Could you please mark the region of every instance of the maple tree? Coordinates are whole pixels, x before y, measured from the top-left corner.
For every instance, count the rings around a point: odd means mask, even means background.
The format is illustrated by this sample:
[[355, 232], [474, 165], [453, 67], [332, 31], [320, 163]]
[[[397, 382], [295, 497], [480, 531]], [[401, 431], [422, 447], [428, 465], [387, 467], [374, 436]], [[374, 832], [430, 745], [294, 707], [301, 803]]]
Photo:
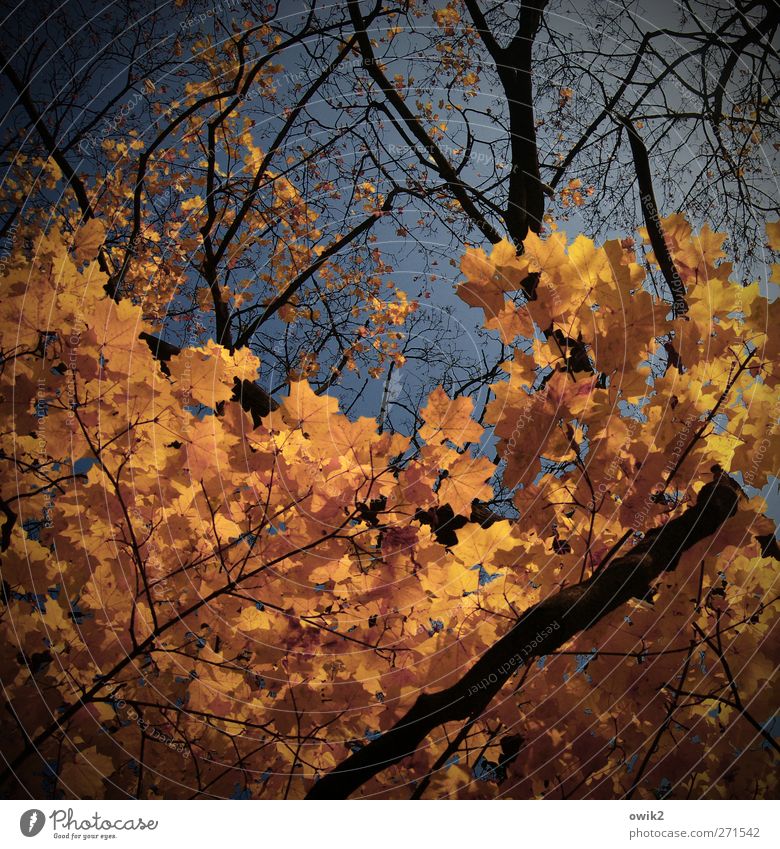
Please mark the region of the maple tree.
[[[351, 420], [303, 379], [255, 426], [234, 398], [235, 382], [255, 379], [259, 364], [253, 354], [210, 343], [177, 353], [162, 371], [145, 341], [141, 306], [107, 296], [105, 274], [54, 233], [41, 236], [32, 257], [15, 256], [6, 275], [3, 323], [4, 462], [15, 470], [14, 496], [4, 495], [4, 661], [14, 717], [29, 740], [12, 762], [19, 776], [39, 774], [41, 756], [67, 794], [176, 792], [178, 786], [226, 796], [236, 782], [272, 796], [304, 793], [317, 774], [312, 793], [380, 792], [421, 793], [483, 794], [465, 768], [471, 759], [497, 787], [509, 780], [512, 794], [540, 795], [556, 780], [565, 794], [651, 791], [659, 782], [655, 760], [691, 772], [691, 788], [722, 787], [739, 794], [770, 780], [733, 764], [727, 785], [713, 783], [724, 750], [777, 749], [767, 725], [771, 657], [766, 654], [773, 571], [773, 524], [725, 473], [755, 467], [752, 483], [761, 485], [778, 458], [771, 418], [777, 356], [767, 328], [776, 309], [757, 290], [728, 281], [729, 264], [717, 262], [719, 236], [694, 239], [683, 220], [665, 222], [674, 254], [689, 286], [689, 315], [678, 319], [638, 285], [643, 275], [629, 248], [530, 236], [520, 257], [507, 245], [464, 256], [469, 297], [486, 290], [485, 316], [509, 336], [512, 322], [559, 325], [589, 341], [593, 375], [580, 375], [546, 337], [505, 364], [511, 379], [497, 383], [487, 413], [522, 520], [468, 521], [472, 502], [490, 500], [495, 464], [463, 449], [482, 437], [468, 398], [450, 399], [438, 388], [422, 410], [418, 446], [399, 434], [378, 433], [374, 419]], [[540, 273], [536, 299], [495, 311], [495, 287], [511, 295], [528, 273]], [[677, 356], [649, 381], [650, 361], [669, 336]], [[566, 716], [547, 726], [538, 710], [550, 698]], [[448, 509], [464, 519], [454, 533], [432, 519]], [[641, 419], [615, 413], [621, 398], [641, 408]], [[692, 283], [697, 268], [706, 269], [708, 284]], [[45, 515], [35, 534], [23, 529]], [[688, 731], [678, 745], [674, 728]]]
[[[338, 54], [283, 116], [276, 143], [259, 149], [246, 103], [276, 97], [286, 36], [272, 16], [238, 26], [217, 44], [204, 34], [192, 51], [204, 74], [163, 109], [151, 79], [144, 90], [162, 120], [150, 137], [103, 138], [100, 169], [76, 173], [54, 136], [36, 175], [23, 155], [15, 157], [1, 195], [7, 209], [33, 198], [3, 262], [1, 317], [2, 682], [7, 697], [4, 786], [39, 797], [479, 798], [764, 797], [774, 794], [777, 751], [772, 691], [775, 565], [780, 556], [761, 492], [777, 469], [777, 301], [758, 280], [745, 285], [726, 256], [725, 235], [675, 214], [660, 218], [652, 188], [641, 196], [644, 227], [619, 239], [569, 238], [545, 205], [534, 136], [521, 131], [535, 117], [508, 95], [514, 162], [507, 203], [490, 221], [479, 211], [485, 201], [451, 165], [430, 107], [415, 115], [377, 57], [368, 26], [402, 12], [349, 2], [343, 21], [308, 23], [290, 42], [339, 32]], [[457, 294], [500, 345], [501, 359], [476, 378], [489, 401], [437, 385], [427, 389], [405, 433], [380, 417], [350, 415], [335, 392], [347, 371], [377, 379], [405, 366], [403, 337], [420, 307], [402, 288], [384, 285], [390, 268], [370, 234], [399, 198], [416, 194], [419, 174], [382, 192], [377, 181], [354, 180], [352, 224], [324, 237], [318, 226], [330, 180], [308, 168], [319, 149], [305, 148], [288, 164], [280, 154], [305, 105], [353, 53], [408, 133], [423, 136], [448, 196], [429, 188], [444, 217], [473, 222], [489, 248], [461, 246]], [[451, 50], [465, 15], [470, 13], [469, 45], [484, 44], [505, 87], [530, 85], [530, 49], [546, 4], [524, 3], [517, 30], [529, 51], [510, 67], [477, 3], [447, 4], [433, 13], [434, 40], [455, 86], [476, 87], [468, 51]], [[647, 151], [634, 123], [622, 121], [640, 184], [650, 179]], [[263, 379], [266, 355], [285, 365], [279, 387]], [[765, 225], [769, 250], [780, 251], [780, 226]], [[59, 187], [65, 198], [51, 216], [45, 196]], [[291, 357], [274, 348], [273, 338], [296, 339]], [[284, 176], [287, 164], [307, 172], [305, 181]], [[580, 186], [571, 182], [564, 200], [576, 206]], [[25, 109], [39, 130], [42, 121], [29, 97]]]

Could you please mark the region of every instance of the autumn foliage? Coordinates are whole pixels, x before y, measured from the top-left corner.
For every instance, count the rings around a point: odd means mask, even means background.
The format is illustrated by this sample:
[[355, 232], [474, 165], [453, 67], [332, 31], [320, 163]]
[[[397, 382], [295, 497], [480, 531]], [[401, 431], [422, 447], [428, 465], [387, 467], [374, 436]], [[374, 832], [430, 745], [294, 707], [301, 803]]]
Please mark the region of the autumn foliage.
[[[160, 361], [141, 334], [157, 331], [137, 301], [110, 297], [98, 260], [105, 231], [90, 219], [70, 238], [54, 228], [15, 248], [2, 281], [3, 526], [2, 679], [9, 700], [4, 747], [15, 780], [32, 794], [77, 797], [380, 795], [442, 797], [764, 796], [775, 792], [777, 745], [771, 729], [772, 634], [777, 547], [761, 496], [747, 497], [736, 482], [760, 490], [777, 464], [777, 302], [734, 280], [717, 232], [694, 233], [680, 215], [663, 221], [669, 247], [687, 290], [688, 313], [677, 318], [651, 288], [630, 239], [595, 246], [588, 238], [529, 234], [521, 255], [508, 242], [463, 252], [460, 294], [513, 349], [481, 421], [474, 419], [472, 399], [432, 391], [413, 435], [380, 432], [374, 419], [345, 416], [335, 398], [298, 379], [256, 426], [235, 388], [258, 378], [256, 355], [208, 340]], [[511, 495], [519, 520], [484, 508], [498, 486]], [[530, 639], [491, 656], [494, 648], [531, 616]], [[338, 767], [350, 759], [361, 771], [355, 787], [340, 784]], [[424, 715], [422, 740], [410, 746], [403, 729]]]
[[28, 798], [609, 798], [765, 798], [777, 795], [778, 715], [771, 685], [777, 662], [776, 498], [780, 448], [778, 264], [780, 225], [767, 152], [779, 128], [769, 88], [778, 20], [773, 4], [705, 3], [670, 40], [668, 27], [649, 29], [633, 3], [590, 4], [582, 33], [545, 0], [275, 4], [176, 2], [147, 14], [122, 1], [86, 22], [77, 4], [21, 4], [0, 33], [0, 94], [13, 100], [0, 137], [0, 680], [3, 690], [0, 794]]

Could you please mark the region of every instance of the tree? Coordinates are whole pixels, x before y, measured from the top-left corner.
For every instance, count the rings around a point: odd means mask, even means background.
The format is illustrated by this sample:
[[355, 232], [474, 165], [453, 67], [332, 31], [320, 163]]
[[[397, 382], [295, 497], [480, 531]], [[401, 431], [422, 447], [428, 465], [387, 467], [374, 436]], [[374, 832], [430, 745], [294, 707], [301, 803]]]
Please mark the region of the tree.
[[[653, 189], [663, 142], [647, 143], [641, 127], [688, 119], [647, 114], [685, 63], [670, 61], [629, 103], [642, 63], [611, 56], [623, 79], [565, 157], [551, 166], [539, 112], [556, 128], [594, 79], [608, 87], [607, 52], [548, 97], [569, 43], [544, 3], [523, 3], [514, 18], [467, 0], [426, 12], [411, 4], [350, 3], [294, 12], [247, 4], [227, 18], [202, 23], [185, 3], [173, 38], [158, 19], [94, 23], [113, 51], [81, 64], [78, 40], [70, 61], [42, 72], [71, 75], [70, 90], [45, 103], [33, 85], [40, 49], [1, 60], [16, 100], [3, 193], [8, 251], [3, 264], [2, 345], [2, 573], [3, 683], [17, 733], [4, 744], [6, 786], [38, 796], [478, 797], [770, 796], [776, 790], [772, 698], [775, 530], [761, 493], [778, 466], [775, 312], [764, 281], [745, 284], [728, 261], [726, 234], [661, 211], [667, 196]], [[690, 39], [703, 48], [685, 61], [727, 50], [708, 112], [715, 145], [743, 129], [720, 115], [741, 55], [765, 68], [777, 22], [771, 8], [752, 4]], [[426, 264], [459, 247], [461, 311], [432, 316], [420, 308], [429, 280], [416, 298], [387, 280], [402, 254], [377, 237], [391, 226]], [[620, 223], [625, 211], [604, 212], [609, 194], [634, 196], [645, 227], [618, 239], [567, 238], [560, 228], [569, 207], [590, 210], [582, 178], [561, 179], [611, 138], [626, 148], [601, 160], [593, 234]], [[447, 94], [438, 107], [422, 98], [430, 80], [392, 71], [396, 38], [407, 47], [422, 43], [442, 58], [431, 78]], [[480, 308], [489, 352], [445, 376], [460, 349], [452, 321]], [[472, 118], [485, 110], [478, 85], [504, 94], [498, 138], [477, 137]], [[739, 95], [754, 105], [750, 133], [773, 129], [760, 82]], [[733, 162], [722, 178], [735, 191], [764, 191]], [[110, 115], [129, 96], [144, 117], [135, 127]], [[746, 269], [759, 250], [755, 221], [738, 258]], [[488, 148], [495, 179], [482, 180], [473, 157]], [[379, 402], [370, 417], [351, 410], [373, 391]], [[117, 62], [123, 62], [123, 83], [98, 83]], [[659, 34], [645, 34], [637, 58], [654, 52]], [[95, 90], [90, 113], [78, 112], [79, 92]], [[778, 223], [768, 223], [768, 248], [780, 249]], [[424, 246], [430, 233], [444, 233], [447, 249]], [[719, 224], [747, 221], [739, 204]], [[33, 151], [17, 150], [19, 131], [29, 132]], [[769, 210], [739, 198], [763, 224]], [[396, 391], [395, 376], [413, 369], [414, 379]], [[629, 162], [639, 193], [623, 186]], [[406, 208], [431, 215], [410, 226]]]

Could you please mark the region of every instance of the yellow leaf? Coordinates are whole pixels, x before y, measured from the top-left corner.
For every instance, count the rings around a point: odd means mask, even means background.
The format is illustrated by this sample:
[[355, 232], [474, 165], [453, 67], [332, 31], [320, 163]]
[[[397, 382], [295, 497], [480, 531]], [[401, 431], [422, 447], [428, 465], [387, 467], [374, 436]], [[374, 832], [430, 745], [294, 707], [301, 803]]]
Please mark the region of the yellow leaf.
[[98, 753], [96, 745], [78, 752], [75, 762], [67, 763], [63, 766], [59, 777], [60, 783], [69, 795], [75, 798], [88, 799], [102, 798], [104, 790], [103, 780], [110, 777], [116, 769], [110, 757]]
[[472, 458], [468, 454], [458, 455], [454, 461], [449, 463], [447, 467], [447, 474], [441, 482], [439, 490], [439, 498], [441, 503], [449, 503], [455, 513], [468, 516], [471, 511], [471, 504], [474, 499], [489, 500], [493, 494], [492, 487], [486, 483], [495, 472], [495, 465], [483, 457]]
[[310, 439], [319, 438], [327, 438], [331, 419], [338, 414], [338, 400], [326, 394], [320, 395], [315, 394], [308, 382], [304, 380], [291, 382], [289, 394], [280, 407], [281, 416], [288, 425], [300, 428]]
[[97, 256], [100, 248], [105, 238], [105, 228], [102, 222], [95, 218], [91, 218], [80, 227], [77, 232], [74, 240], [73, 249], [73, 255], [77, 263], [94, 260]]
[[769, 246], [773, 251], [780, 251], [780, 218], [777, 221], [769, 222], [765, 225]]
[[426, 407], [420, 412], [425, 423], [420, 430], [420, 436], [428, 445], [437, 445], [447, 441], [459, 446], [471, 441], [478, 441], [482, 434], [482, 427], [470, 417], [473, 411], [473, 402], [471, 398], [461, 396], [453, 400], [449, 398], [441, 387], [437, 387], [430, 395]]
[[176, 389], [183, 406], [189, 406], [195, 402], [214, 409], [217, 404], [230, 398], [233, 392], [235, 379], [255, 381], [260, 361], [248, 349], [243, 348], [232, 354], [225, 348], [210, 340], [204, 347], [185, 349], [181, 354], [171, 360], [169, 367], [171, 376], [176, 382]]

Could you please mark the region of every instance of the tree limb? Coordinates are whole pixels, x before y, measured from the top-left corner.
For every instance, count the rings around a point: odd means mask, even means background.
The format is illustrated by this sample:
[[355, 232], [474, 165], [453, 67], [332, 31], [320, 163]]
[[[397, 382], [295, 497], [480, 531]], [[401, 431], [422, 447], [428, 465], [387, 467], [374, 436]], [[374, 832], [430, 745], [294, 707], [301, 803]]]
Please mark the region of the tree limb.
[[517, 33], [506, 48], [501, 48], [489, 28], [476, 0], [466, 0], [466, 5], [485, 46], [494, 62], [507, 99], [511, 141], [511, 163], [507, 207], [504, 217], [509, 233], [516, 245], [521, 246], [529, 230], [540, 233], [544, 211], [544, 189], [540, 178], [533, 99], [532, 70], [532, 57], [534, 41], [548, 0], [524, 0], [521, 6]]
[[631, 121], [617, 113], [613, 113], [618, 121], [622, 124], [628, 133], [640, 192], [640, 203], [649, 238], [659, 267], [673, 297], [673, 307], [675, 315], [683, 315], [689, 310], [685, 298], [685, 288], [670, 252], [662, 230], [659, 213], [654, 193], [648, 152], [639, 134]]
[[650, 530], [631, 552], [613, 561], [609, 567], [585, 581], [568, 587], [528, 609], [511, 629], [489, 649], [455, 684], [438, 692], [421, 694], [411, 708], [393, 727], [349, 757], [328, 774], [315, 782], [306, 799], [346, 798], [372, 777], [414, 752], [429, 733], [444, 723], [465, 720], [482, 714], [503, 685], [520, 666], [532, 658], [557, 649], [633, 598], [645, 598], [650, 594], [653, 583], [661, 574], [675, 569], [683, 553], [716, 531], [736, 510], [741, 490], [728, 476], [722, 475], [703, 487], [696, 504], [663, 526]]
[[468, 192], [470, 188], [457, 174], [449, 160], [432, 140], [417, 118], [411, 111], [405, 101], [392, 85], [382, 70], [375, 56], [366, 27], [366, 23], [361, 13], [358, 0], [349, 0], [348, 6], [363, 62], [363, 66], [401, 117], [412, 135], [430, 154], [439, 172], [444, 179], [463, 210], [491, 243], [495, 244], [501, 241], [501, 235], [482, 215], [475, 205]]

